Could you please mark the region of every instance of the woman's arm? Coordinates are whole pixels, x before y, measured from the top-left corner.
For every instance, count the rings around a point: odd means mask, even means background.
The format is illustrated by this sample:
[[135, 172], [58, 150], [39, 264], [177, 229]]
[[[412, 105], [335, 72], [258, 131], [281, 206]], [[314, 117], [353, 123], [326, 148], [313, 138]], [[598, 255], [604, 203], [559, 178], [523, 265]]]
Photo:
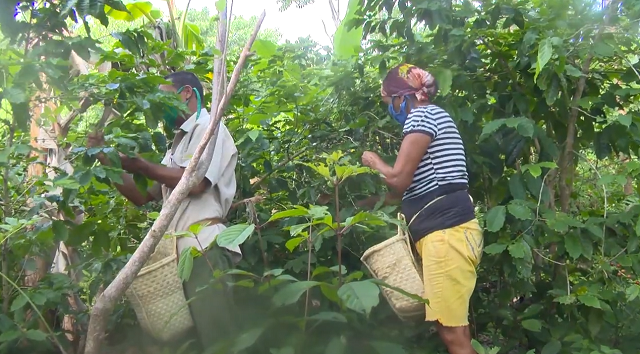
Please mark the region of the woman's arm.
[[376, 154], [372, 152], [365, 152], [362, 158], [364, 164], [380, 172], [384, 177], [384, 182], [398, 194], [403, 194], [411, 184], [416, 170], [432, 141], [432, 139], [429, 135], [419, 132], [406, 135], [403, 140], [401, 146], [396, 162], [393, 167], [387, 164]]

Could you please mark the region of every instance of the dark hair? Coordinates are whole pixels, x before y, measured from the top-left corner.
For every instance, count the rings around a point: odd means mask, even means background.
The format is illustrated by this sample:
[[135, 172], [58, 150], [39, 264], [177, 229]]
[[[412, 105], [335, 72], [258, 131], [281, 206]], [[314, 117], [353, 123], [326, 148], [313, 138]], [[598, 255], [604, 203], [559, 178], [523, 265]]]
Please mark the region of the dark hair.
[[200, 96], [201, 100], [204, 100], [204, 94], [203, 87], [200, 81], [195, 74], [187, 71], [179, 71], [166, 75], [164, 78], [169, 81], [171, 81], [174, 87], [178, 89], [186, 85], [192, 87], [192, 89], [197, 91]]

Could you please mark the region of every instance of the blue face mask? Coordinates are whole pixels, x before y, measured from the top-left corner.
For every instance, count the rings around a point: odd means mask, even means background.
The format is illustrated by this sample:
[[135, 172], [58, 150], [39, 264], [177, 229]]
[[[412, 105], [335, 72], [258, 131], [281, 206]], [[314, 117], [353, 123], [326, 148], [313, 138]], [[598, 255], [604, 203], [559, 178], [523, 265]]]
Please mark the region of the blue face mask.
[[408, 99], [406, 96], [403, 101], [400, 105], [400, 108], [398, 112], [395, 111], [393, 105], [393, 101], [397, 96], [396, 97], [392, 97], [392, 102], [389, 104], [388, 109], [389, 113], [394, 119], [395, 120], [403, 126], [405, 122], [408, 117], [408, 112], [407, 114], [406, 106]]

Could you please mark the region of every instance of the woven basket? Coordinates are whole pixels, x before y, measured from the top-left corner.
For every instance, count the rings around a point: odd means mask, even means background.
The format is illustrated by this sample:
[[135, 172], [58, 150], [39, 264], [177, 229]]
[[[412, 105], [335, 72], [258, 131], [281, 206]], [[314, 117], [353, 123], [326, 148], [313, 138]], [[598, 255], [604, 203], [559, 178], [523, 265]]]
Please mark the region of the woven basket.
[[141, 326], [148, 334], [161, 341], [168, 342], [179, 338], [186, 334], [194, 325], [184, 293], [182, 282], [178, 276], [177, 264], [178, 262], [176, 237], [169, 239], [163, 238], [158, 245], [153, 255], [137, 276], [125, 294], [134, 310]]
[[[414, 257], [410, 243], [409, 235], [399, 226], [397, 235], [370, 248], [364, 253], [361, 259], [375, 278], [382, 281], [391, 286], [402, 289], [408, 293], [423, 296], [424, 290], [421, 267]], [[386, 287], [381, 287], [383, 294], [396, 314], [404, 321], [424, 320], [426, 304]], [[400, 213], [398, 218], [403, 219]]]

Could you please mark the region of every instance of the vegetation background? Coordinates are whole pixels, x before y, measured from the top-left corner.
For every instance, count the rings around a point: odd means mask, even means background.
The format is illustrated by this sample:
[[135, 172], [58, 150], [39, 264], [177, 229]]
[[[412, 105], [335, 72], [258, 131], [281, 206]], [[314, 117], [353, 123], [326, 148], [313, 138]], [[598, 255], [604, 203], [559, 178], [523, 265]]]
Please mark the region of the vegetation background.
[[[639, 50], [640, 0], [436, 0], [349, 0], [345, 18], [337, 18], [332, 47], [322, 47], [308, 38], [283, 42], [278, 30], [262, 30], [225, 116], [239, 150], [237, 202], [228, 219], [235, 225], [220, 242], [241, 243], [245, 256], [237, 270], [234, 286], [240, 311], [238, 335], [211, 352], [271, 354], [320, 353], [444, 353], [444, 348], [424, 323], [406, 324], [396, 318], [358, 258], [367, 248], [395, 233], [395, 206], [366, 211], [354, 207], [356, 201], [385, 192], [379, 177], [358, 165], [363, 150], [374, 150], [392, 163], [401, 141], [401, 131], [379, 99], [379, 83], [389, 67], [405, 61], [428, 69], [438, 77], [441, 90], [437, 103], [451, 112], [462, 133], [467, 151], [472, 193], [485, 233], [485, 251], [472, 304], [471, 324], [478, 353], [600, 354], [640, 352], [640, 280], [640, 200], [636, 180], [640, 170], [640, 63]], [[79, 353], [92, 303], [127, 261], [158, 214], [159, 205], [138, 208], [124, 200], [110, 184], [118, 181], [120, 168], [95, 165], [95, 156], [101, 149], [85, 149], [86, 134], [114, 113], [104, 131], [111, 146], [101, 150], [113, 156], [119, 151], [159, 161], [172, 134], [158, 121], [164, 106], [176, 102], [155, 89], [168, 71], [192, 70], [206, 83], [211, 81], [218, 13], [222, 0], [206, 10], [177, 11], [172, 0], [166, 15], [146, 1], [93, 0], [7, 1], [0, 15], [0, 168], [2, 217], [0, 221], [1, 264], [0, 353]], [[109, 318], [109, 348], [137, 341], [135, 316], [123, 300]], [[232, 17], [227, 64], [231, 69], [258, 19]], [[62, 241], [69, 266], [64, 273], [48, 272]], [[180, 256], [180, 276], [188, 277], [193, 256], [187, 253]], [[312, 2], [281, 0], [282, 9]], [[149, 182], [136, 175], [140, 189]]]

